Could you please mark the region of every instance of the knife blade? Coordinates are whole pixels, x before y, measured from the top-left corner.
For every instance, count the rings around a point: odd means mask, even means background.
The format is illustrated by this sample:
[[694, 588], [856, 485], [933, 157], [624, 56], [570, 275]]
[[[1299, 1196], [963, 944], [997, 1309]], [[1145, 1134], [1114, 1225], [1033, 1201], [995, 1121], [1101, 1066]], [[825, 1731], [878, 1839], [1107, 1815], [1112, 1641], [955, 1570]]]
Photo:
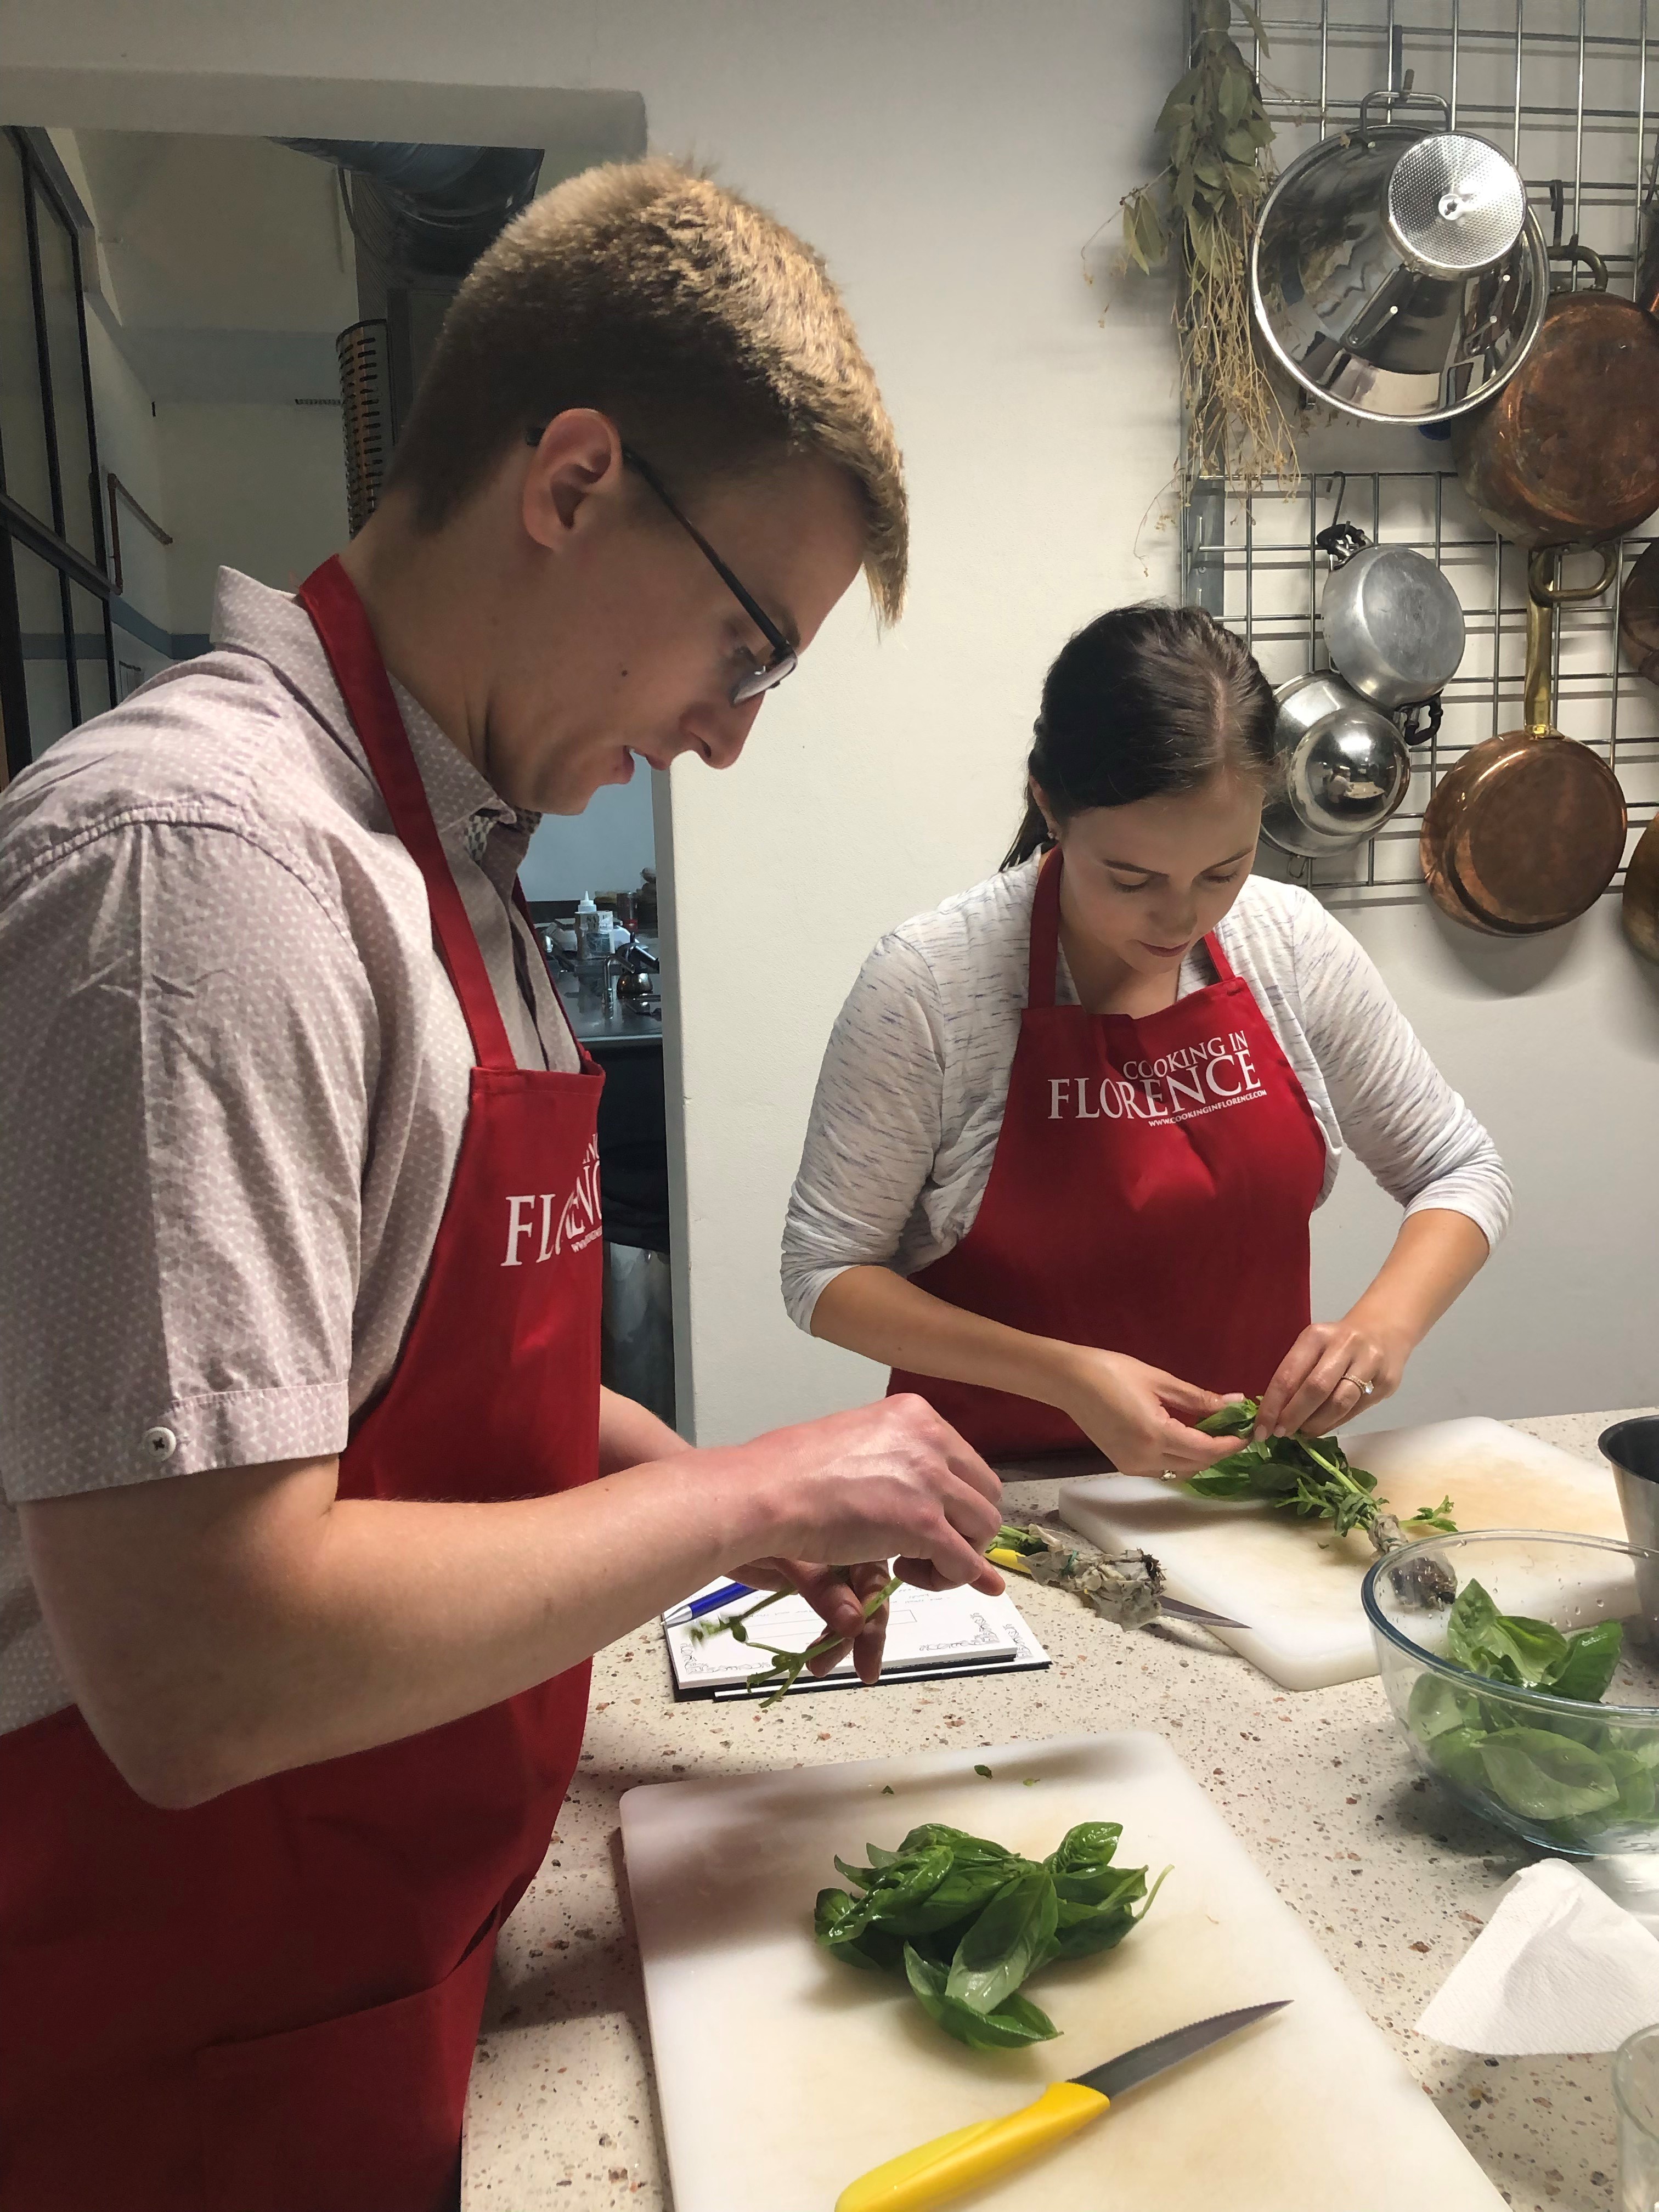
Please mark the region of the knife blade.
[[1290, 2004], [1291, 1999], [1259, 2003], [1209, 2017], [1139, 2046], [1073, 2079], [1074, 2084], [1090, 2088], [1108, 2100], [1117, 2097], [1257, 2021], [1269, 2016]]
[[1208, 1627], [1248, 1630], [1248, 1625], [1185, 1601], [1162, 1596], [1159, 1600], [1160, 1613], [1171, 1618]]
[[1060, 2141], [1109, 2110], [1112, 2099], [1185, 2061], [1207, 2047], [1284, 2008], [1290, 2000], [1278, 2000], [1246, 2007], [1196, 2022], [1133, 2049], [1078, 2077], [1053, 2084], [1036, 2102], [1000, 2118], [971, 2124], [874, 2168], [848, 2185], [838, 2197], [835, 2212], [928, 2212]]

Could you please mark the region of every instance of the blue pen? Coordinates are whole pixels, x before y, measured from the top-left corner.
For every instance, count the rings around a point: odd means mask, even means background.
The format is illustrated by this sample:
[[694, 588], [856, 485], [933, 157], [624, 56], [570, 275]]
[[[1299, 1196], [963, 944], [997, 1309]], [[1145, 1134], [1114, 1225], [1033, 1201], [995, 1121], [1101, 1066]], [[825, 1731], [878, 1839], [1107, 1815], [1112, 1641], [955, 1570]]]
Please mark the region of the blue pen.
[[751, 1587], [738, 1582], [731, 1582], [671, 1609], [664, 1617], [665, 1626], [679, 1626], [721, 1607], [740, 1598], [755, 1594]]

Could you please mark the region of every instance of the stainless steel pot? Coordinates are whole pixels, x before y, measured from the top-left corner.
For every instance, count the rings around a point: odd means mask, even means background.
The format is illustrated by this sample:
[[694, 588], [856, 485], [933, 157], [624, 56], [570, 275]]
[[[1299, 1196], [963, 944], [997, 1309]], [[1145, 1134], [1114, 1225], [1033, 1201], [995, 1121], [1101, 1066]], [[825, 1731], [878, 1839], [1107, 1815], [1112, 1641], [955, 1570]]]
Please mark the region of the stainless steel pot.
[[1264, 204], [1251, 253], [1252, 308], [1268, 351], [1314, 398], [1357, 416], [1433, 424], [1450, 420], [1492, 396], [1520, 364], [1535, 338], [1549, 294], [1548, 264], [1542, 230], [1527, 206], [1525, 185], [1515, 167], [1485, 141], [1445, 129], [1427, 133], [1411, 125], [1372, 123], [1369, 112], [1377, 101], [1400, 105], [1398, 95], [1373, 94], [1362, 102], [1358, 129], [1324, 139], [1286, 168]]
[[[1321, 618], [1329, 660], [1351, 688], [1369, 702], [1385, 710], [1425, 701], [1441, 691], [1460, 665], [1465, 646], [1464, 615], [1455, 589], [1435, 563], [1407, 546], [1365, 544], [1362, 533], [1340, 525], [1320, 538], [1330, 538], [1333, 568], [1324, 591]], [[1357, 542], [1359, 550], [1340, 550]]]
[[1396, 725], [1328, 672], [1316, 672], [1287, 684], [1276, 693], [1279, 708], [1275, 739], [1283, 786], [1264, 808], [1261, 828], [1271, 842], [1285, 851], [1305, 857], [1322, 857], [1346, 853], [1376, 832], [1401, 805], [1409, 786], [1412, 763]]

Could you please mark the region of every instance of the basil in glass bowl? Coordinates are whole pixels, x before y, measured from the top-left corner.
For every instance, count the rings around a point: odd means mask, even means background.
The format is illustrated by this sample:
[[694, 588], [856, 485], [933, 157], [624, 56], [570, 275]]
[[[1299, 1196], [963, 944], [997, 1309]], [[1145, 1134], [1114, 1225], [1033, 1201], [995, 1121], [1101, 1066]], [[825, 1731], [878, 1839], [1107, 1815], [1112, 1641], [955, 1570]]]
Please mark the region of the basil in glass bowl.
[[1659, 1642], [1637, 1589], [1659, 1587], [1659, 1554], [1615, 1540], [1553, 1532], [1489, 1530], [1431, 1537], [1380, 1559], [1368, 1572], [1362, 1593], [1384, 1689], [1417, 1763], [1474, 1813], [1551, 1851], [1586, 1856], [1659, 1850]]

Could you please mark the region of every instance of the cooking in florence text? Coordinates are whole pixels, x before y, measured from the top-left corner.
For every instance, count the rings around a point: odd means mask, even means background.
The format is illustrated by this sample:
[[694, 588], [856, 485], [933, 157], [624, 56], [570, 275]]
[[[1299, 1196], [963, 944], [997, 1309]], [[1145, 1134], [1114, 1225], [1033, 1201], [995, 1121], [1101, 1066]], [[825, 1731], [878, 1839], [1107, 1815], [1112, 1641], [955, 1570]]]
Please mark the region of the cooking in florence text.
[[1153, 1059], [1127, 1059], [1118, 1070], [1049, 1078], [1050, 1120], [1181, 1121], [1261, 1096], [1264, 1086], [1254, 1064], [1252, 1042], [1244, 1032], [1233, 1031]]

